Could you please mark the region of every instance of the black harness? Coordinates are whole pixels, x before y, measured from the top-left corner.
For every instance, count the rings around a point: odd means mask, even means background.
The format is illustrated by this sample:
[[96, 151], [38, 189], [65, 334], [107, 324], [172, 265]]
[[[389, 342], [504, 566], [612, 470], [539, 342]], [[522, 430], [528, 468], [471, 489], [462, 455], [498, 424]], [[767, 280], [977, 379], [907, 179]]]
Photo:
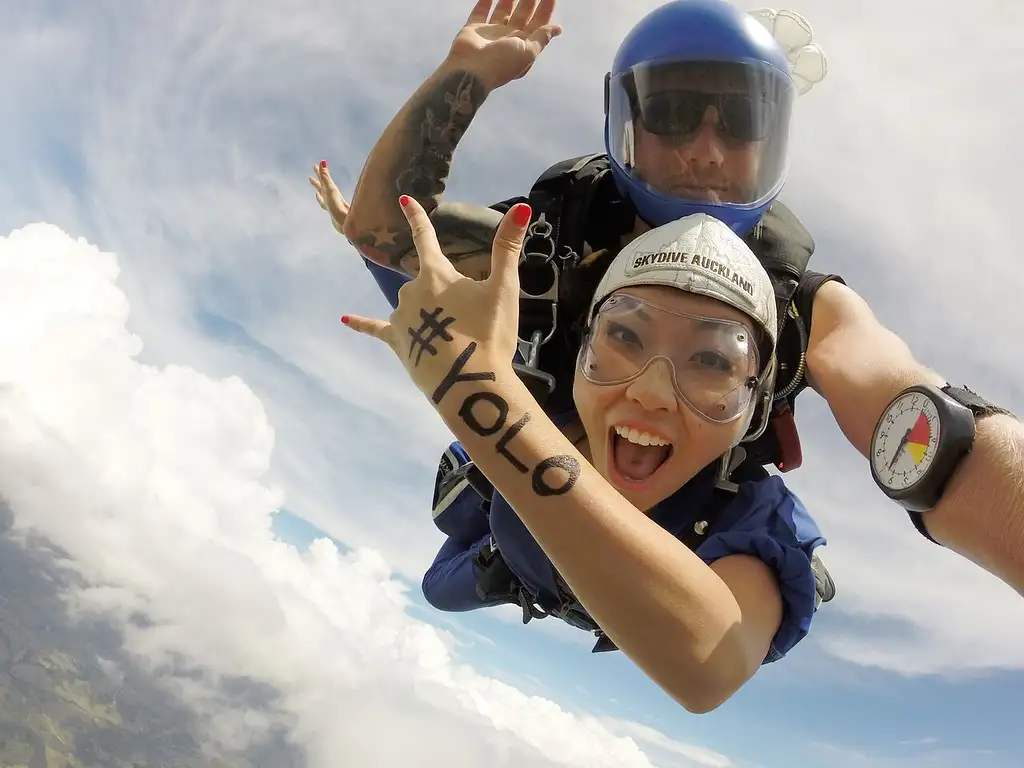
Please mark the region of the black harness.
[[[560, 410], [571, 406], [572, 377], [583, 330], [582, 319], [604, 269], [634, 225], [636, 213], [631, 203], [617, 191], [605, 153], [570, 159], [553, 165], [535, 182], [528, 197], [515, 197], [490, 206], [503, 213], [517, 203], [528, 202], [534, 212], [521, 255], [520, 350], [523, 361], [514, 367], [540, 403]], [[776, 201], [745, 239], [770, 276], [776, 293], [778, 322], [778, 369], [773, 400], [768, 414], [756, 413], [752, 425], [768, 422], [760, 436], [746, 445], [747, 461], [776, 466], [782, 473], [800, 467], [803, 456], [794, 418], [795, 397], [807, 386], [805, 376], [808, 330], [793, 301], [815, 247], [814, 240], [788, 208]], [[606, 254], [590, 264], [584, 254], [588, 250]]]

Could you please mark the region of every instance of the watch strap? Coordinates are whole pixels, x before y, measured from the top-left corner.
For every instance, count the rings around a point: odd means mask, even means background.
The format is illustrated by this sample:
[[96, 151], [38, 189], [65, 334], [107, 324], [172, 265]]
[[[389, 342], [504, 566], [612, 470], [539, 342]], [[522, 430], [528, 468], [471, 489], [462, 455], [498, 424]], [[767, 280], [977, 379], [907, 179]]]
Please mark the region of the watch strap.
[[934, 544], [939, 544], [930, 534], [927, 529], [924, 520], [924, 516], [921, 512], [907, 511], [908, 515], [912, 523], [919, 533]]
[[958, 387], [948, 384], [940, 390], [953, 400], [971, 410], [976, 419], [985, 416], [1000, 414], [1015, 417], [1012, 412], [985, 400], [976, 393], [964, 386]]
[[[970, 410], [976, 419], [986, 416], [1000, 414], [1006, 415], [1016, 418], [1014, 414], [1010, 411], [987, 401], [965, 386], [954, 386], [948, 383], [940, 390], [949, 398]], [[908, 511], [908, 515], [915, 528], [928, 540], [938, 544], [936, 540], [928, 533], [925, 522], [925, 513]]]

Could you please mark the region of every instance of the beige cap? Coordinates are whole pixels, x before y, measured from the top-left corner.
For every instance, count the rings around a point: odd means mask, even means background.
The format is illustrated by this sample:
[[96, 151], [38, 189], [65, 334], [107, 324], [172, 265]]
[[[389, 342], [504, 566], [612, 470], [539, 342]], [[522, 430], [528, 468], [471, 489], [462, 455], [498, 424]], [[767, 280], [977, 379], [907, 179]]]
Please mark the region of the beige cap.
[[644, 233], [623, 248], [609, 266], [595, 292], [588, 317], [592, 319], [595, 307], [615, 291], [629, 286], [662, 285], [717, 299], [749, 316], [770, 338], [774, 350], [778, 330], [776, 300], [772, 282], [758, 259], [742, 239], [725, 224], [707, 214], [701, 213], [685, 217]]

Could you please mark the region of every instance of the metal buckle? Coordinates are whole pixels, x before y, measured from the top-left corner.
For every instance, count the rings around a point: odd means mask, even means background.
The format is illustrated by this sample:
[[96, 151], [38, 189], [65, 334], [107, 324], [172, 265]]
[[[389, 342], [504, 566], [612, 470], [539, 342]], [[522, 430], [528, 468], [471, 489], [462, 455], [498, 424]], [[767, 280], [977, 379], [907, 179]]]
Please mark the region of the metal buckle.
[[[546, 264], [552, 262], [556, 255], [557, 245], [552, 237], [553, 227], [546, 219], [546, 215], [542, 212], [537, 220], [529, 225], [521, 252], [520, 265], [530, 259], [540, 259]], [[531, 243], [536, 240], [546, 243], [542, 250], [531, 250]]]
[[[536, 368], [540, 347], [549, 342], [556, 332], [560, 273], [559, 267], [554, 260], [556, 247], [551, 235], [553, 229], [542, 213], [540, 218], [531, 225], [520, 256], [520, 271], [526, 263], [540, 261], [540, 266], [550, 267], [551, 281], [543, 288], [530, 285], [529, 287], [540, 292], [532, 292], [523, 286], [533, 281], [525, 280], [520, 272], [520, 299], [550, 302], [551, 316], [551, 324], [546, 334], [541, 330], [532, 331], [528, 340], [517, 334], [518, 347], [527, 367]], [[542, 239], [549, 245], [543, 250], [528, 250], [531, 240]]]

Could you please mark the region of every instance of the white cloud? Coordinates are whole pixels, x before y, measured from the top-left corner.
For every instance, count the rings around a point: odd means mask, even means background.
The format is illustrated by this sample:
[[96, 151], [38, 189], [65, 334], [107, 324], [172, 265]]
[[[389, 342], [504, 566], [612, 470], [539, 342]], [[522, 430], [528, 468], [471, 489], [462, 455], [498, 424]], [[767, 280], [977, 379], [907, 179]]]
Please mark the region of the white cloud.
[[[284, 496], [264, 480], [275, 438], [260, 401], [239, 378], [213, 379], [192, 368], [140, 364], [141, 339], [125, 330], [130, 304], [115, 283], [119, 269], [115, 257], [48, 224], [32, 224], [0, 240], [0, 490], [20, 528], [38, 532], [62, 549], [89, 585], [72, 593], [73, 609], [119, 620], [127, 647], [191, 704], [208, 713], [212, 732], [235, 748], [273, 727], [290, 727], [292, 737], [309, 751], [311, 765], [478, 765], [480, 754], [490, 754], [496, 765], [651, 766], [636, 744], [592, 717], [571, 713], [550, 700], [524, 694], [457, 661], [441, 632], [406, 615], [407, 600], [382, 557], [364, 548], [342, 556], [328, 540], [317, 540], [305, 554], [273, 537], [270, 518]], [[271, 686], [278, 694], [275, 711], [255, 710], [225, 696], [216, 683], [237, 675]], [[202, 672], [201, 676], [169, 674], [172, 669]]]
[[609, 718], [605, 718], [601, 722], [613, 732], [631, 738], [646, 748], [648, 752], [659, 759], [659, 764], [665, 768], [735, 768], [736, 764], [726, 756], [711, 750], [677, 741], [650, 727], [631, 721]]
[[[381, 315], [385, 306], [352, 251], [329, 228], [304, 181], [310, 164], [326, 156], [340, 178], [354, 178], [378, 132], [444, 52], [465, 11], [459, 4], [345, 3], [309, 0], [298, 6], [221, 1], [126, 8], [110, 1], [70, 8], [57, 18], [31, 5], [8, 11], [0, 38], [0, 100], [20, 106], [0, 128], [0, 140], [21, 150], [0, 160], [0, 224], [9, 227], [44, 218], [127, 255], [121, 282], [133, 301], [132, 329], [146, 337], [148, 363], [178, 362], [220, 375], [239, 374], [258, 393], [277, 432], [268, 476], [288, 494], [289, 507], [338, 539], [379, 549], [398, 572], [418, 581], [440, 540], [425, 516], [434, 460], [448, 437], [384, 349], [340, 334], [336, 317], [346, 310]], [[1021, 410], [1020, 363], [1012, 355], [991, 353], [1020, 346], [1015, 315], [1024, 265], [1015, 258], [1016, 182], [1024, 173], [1017, 147], [1023, 105], [1013, 29], [1021, 8], [990, 0], [946, 11], [870, 0], [855, 6], [796, 3], [830, 56], [830, 75], [800, 103], [791, 181], [785, 196], [819, 240], [814, 268], [841, 272], [928, 363]], [[976, 569], [926, 545], [894, 507], [883, 502], [826, 411], [807, 393], [799, 406], [807, 465], [788, 480], [809, 502], [831, 538], [827, 560], [839, 579], [839, 596], [826, 609], [852, 618], [839, 630], [816, 630], [807, 641], [853, 662], [916, 674], [1024, 666], [1024, 622], [1019, 599]], [[558, 14], [567, 29], [527, 78], [491, 98], [458, 153], [450, 196], [489, 202], [521, 191], [551, 161], [600, 147], [601, 79], [622, 32], [658, 0], [614, 0], [596, 16], [588, 3], [560, 3]], [[247, 341], [234, 347], [209, 338], [194, 317], [201, 308], [239, 324]], [[350, 490], [367, 475], [377, 480], [372, 493], [353, 501]], [[879, 619], [900, 624], [900, 631], [878, 632]]]

